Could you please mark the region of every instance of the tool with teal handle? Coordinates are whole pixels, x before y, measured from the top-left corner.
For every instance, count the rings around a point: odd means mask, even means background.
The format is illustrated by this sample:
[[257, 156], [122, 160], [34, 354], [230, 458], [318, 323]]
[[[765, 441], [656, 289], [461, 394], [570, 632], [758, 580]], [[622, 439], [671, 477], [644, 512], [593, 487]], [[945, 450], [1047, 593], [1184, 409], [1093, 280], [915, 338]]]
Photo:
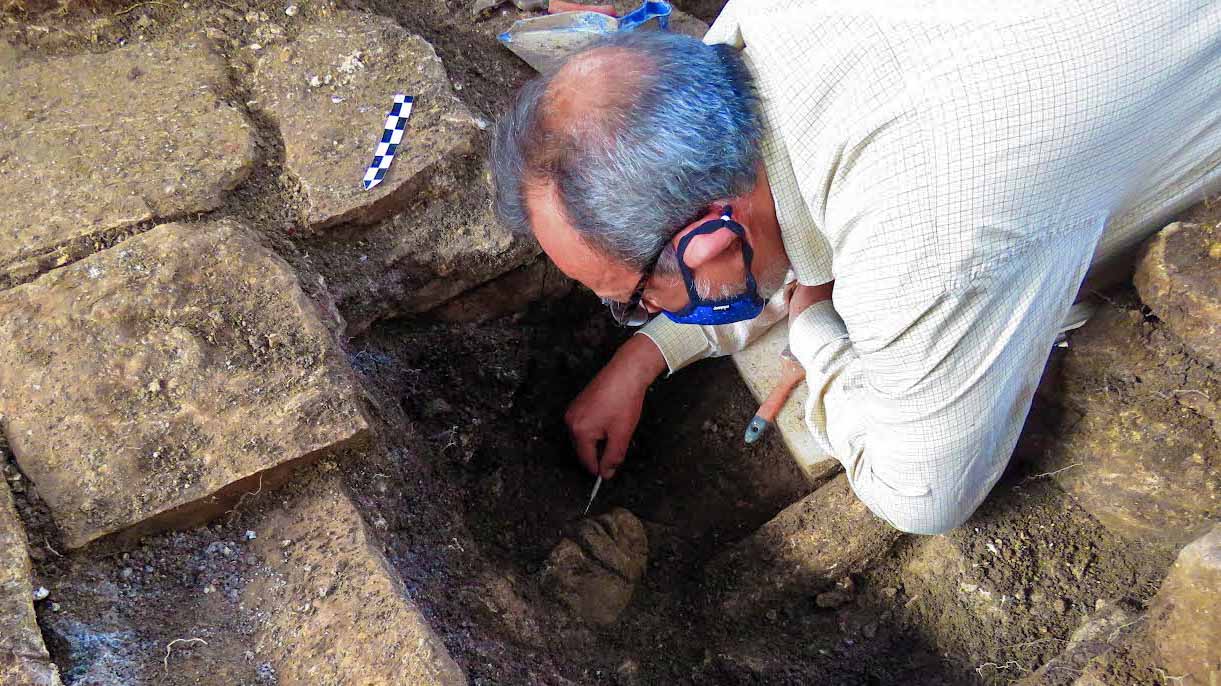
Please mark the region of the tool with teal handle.
[[749, 422], [744, 435], [744, 440], [748, 445], [757, 442], [774, 422], [776, 417], [787, 401], [792, 392], [805, 378], [805, 371], [787, 346], [781, 354], [782, 374], [777, 384], [760, 406], [754, 417]]

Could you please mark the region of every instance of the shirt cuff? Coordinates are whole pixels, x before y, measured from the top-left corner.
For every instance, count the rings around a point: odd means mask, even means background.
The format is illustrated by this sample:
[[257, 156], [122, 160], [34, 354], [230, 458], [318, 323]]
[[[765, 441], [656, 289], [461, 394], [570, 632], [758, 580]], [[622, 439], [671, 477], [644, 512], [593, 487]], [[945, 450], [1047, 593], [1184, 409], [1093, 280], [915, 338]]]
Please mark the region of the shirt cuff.
[[810, 363], [814, 361], [821, 350], [825, 349], [829, 343], [848, 337], [846, 327], [834, 307], [830, 299], [815, 303], [802, 312], [797, 318], [790, 321], [789, 332], [789, 342], [792, 353], [811, 372]]
[[658, 315], [636, 333], [639, 335], [645, 335], [657, 345], [666, 361], [670, 375], [698, 360], [708, 357], [710, 353], [710, 345], [700, 326], [677, 324], [663, 315]]

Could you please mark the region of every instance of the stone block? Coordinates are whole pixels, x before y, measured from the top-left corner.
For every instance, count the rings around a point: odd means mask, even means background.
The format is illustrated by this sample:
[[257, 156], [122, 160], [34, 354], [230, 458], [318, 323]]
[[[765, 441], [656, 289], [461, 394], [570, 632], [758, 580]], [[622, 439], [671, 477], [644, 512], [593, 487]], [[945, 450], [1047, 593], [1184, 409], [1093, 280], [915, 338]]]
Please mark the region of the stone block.
[[1169, 676], [1183, 677], [1182, 684], [1189, 685], [1211, 686], [1221, 681], [1221, 524], [1214, 524], [1209, 532], [1182, 549], [1150, 608], [1149, 634], [1163, 663], [1162, 667]]
[[899, 532], [874, 515], [855, 497], [844, 474], [840, 474], [809, 495], [785, 509], [747, 538], [713, 559], [706, 571], [710, 590], [714, 593], [716, 607], [729, 617], [742, 618], [773, 608], [794, 598], [813, 594], [830, 586], [839, 578], [865, 570], [884, 556], [900, 536]]
[[36, 274], [96, 250], [99, 244], [140, 222], [181, 217], [218, 208], [226, 193], [248, 177], [255, 158], [254, 137], [245, 115], [227, 103], [232, 90], [224, 60], [211, 52], [201, 36], [179, 40], [141, 44], [104, 53], [24, 62], [0, 79], [0, 183], [6, 198], [0, 205], [0, 287], [29, 279]]
[[[410, 203], [435, 168], [470, 153], [481, 126], [453, 94], [444, 66], [431, 45], [387, 18], [360, 12], [336, 11], [303, 27], [293, 41], [269, 51], [258, 61], [254, 76], [254, 94], [259, 106], [279, 128], [285, 147], [285, 166], [300, 182], [308, 201], [308, 223], [315, 228], [346, 222], [371, 222], [386, 217]], [[382, 182], [369, 191], [360, 183], [373, 156], [395, 94], [414, 95], [415, 102], [392, 166]]]
[[1221, 367], [1221, 232], [1216, 224], [1187, 224], [1176, 222], [1166, 227], [1143, 246], [1134, 281], [1142, 300], [1167, 327], [1199, 355]]
[[1145, 320], [1138, 311], [1106, 306], [1070, 340], [1060, 380], [1060, 400], [1064, 407], [1057, 436], [1041, 467], [1091, 515], [1113, 532], [1128, 539], [1180, 546], [1200, 535], [1217, 518], [1221, 501], [1221, 447], [1220, 422], [1221, 374], [1195, 359], [1176, 337], [1167, 335], [1162, 326]]
[[570, 293], [575, 282], [562, 273], [546, 257], [539, 257], [532, 262], [460, 295], [431, 311], [430, 314], [443, 321], [459, 323], [464, 322], [478, 323], [524, 311], [531, 304], [538, 301], [560, 298]]
[[167, 224], [0, 295], [0, 415], [16, 460], [47, 502], [69, 548], [141, 524], [132, 534], [162, 526], [191, 524], [225, 509], [243, 492], [273, 485], [287, 474], [289, 465], [360, 436], [366, 429], [353, 376], [313, 302], [302, 291], [293, 270], [246, 229], [229, 221], [191, 225]]
[[279, 686], [335, 685], [384, 686], [407, 684], [422, 686], [455, 686], [468, 681], [408, 594], [399, 576], [393, 571], [356, 508], [335, 477], [319, 477], [304, 485], [288, 504], [266, 515], [255, 525], [259, 533], [250, 551], [262, 561], [258, 575], [243, 591], [242, 601], [257, 617], [253, 649], [274, 666]]
[[380, 319], [431, 310], [461, 294], [534, 259], [539, 250], [531, 239], [514, 236], [496, 222], [491, 209], [491, 185], [486, 173], [466, 173], [439, 172], [430, 178], [427, 198], [421, 198], [406, 211], [376, 225], [336, 228], [304, 240], [305, 250], [324, 279], [353, 335], [358, 334]]
[[8, 485], [0, 478], [0, 684], [18, 686], [60, 686], [58, 668], [51, 662], [37, 623], [32, 602], [31, 567], [24, 528], [14, 507]]
[[[807, 384], [802, 382], [794, 390], [788, 401], [780, 411], [770, 431], [777, 431], [808, 482], [812, 484], [822, 483], [840, 468], [839, 462], [818, 447], [804, 419], [809, 392]], [[733, 362], [751, 393], [760, 403], [770, 394], [780, 380], [782, 373], [781, 354], [788, 344], [788, 319], [774, 325], [761, 337], [739, 352], [732, 356]]]
[[648, 556], [648, 539], [642, 523], [628, 511], [617, 508], [608, 513], [581, 522], [575, 540], [564, 538], [552, 551], [543, 574], [545, 586], [580, 619], [594, 625], [609, 626], [615, 623], [630, 601], [636, 585], [645, 572]]

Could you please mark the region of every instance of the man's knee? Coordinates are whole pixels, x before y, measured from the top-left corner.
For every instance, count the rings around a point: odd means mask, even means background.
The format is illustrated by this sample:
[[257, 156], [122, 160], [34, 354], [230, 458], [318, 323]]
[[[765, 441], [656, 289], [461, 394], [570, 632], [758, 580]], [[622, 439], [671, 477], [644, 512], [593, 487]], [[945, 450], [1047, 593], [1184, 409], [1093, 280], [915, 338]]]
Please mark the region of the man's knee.
[[972, 515], [977, 505], [964, 506], [963, 501], [932, 489], [928, 493], [917, 496], [897, 496], [892, 492], [883, 497], [876, 493], [863, 493], [857, 490], [857, 494], [873, 513], [903, 533], [923, 535], [935, 535], [947, 533], [961, 525]]
[[959, 514], [933, 514], [935, 515], [903, 513], [882, 514], [874, 512], [887, 521], [895, 528], [904, 533], [922, 535], [937, 535], [946, 533], [963, 524], [969, 517], [971, 513]]

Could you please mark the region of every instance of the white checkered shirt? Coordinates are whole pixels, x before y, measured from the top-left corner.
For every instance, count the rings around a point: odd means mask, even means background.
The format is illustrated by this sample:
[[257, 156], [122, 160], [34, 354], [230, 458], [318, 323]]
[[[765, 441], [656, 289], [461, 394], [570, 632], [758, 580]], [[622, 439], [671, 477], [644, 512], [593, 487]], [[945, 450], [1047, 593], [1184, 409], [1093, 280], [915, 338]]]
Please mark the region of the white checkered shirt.
[[[873, 511], [904, 531], [941, 532], [966, 520], [1000, 476], [1010, 456], [1056, 333], [1088, 269], [1129, 251], [1171, 215], [1218, 187], [1221, 144], [1221, 3], [1204, 1], [898, 2], [883, 0], [731, 0], [704, 40], [740, 46], [760, 84], [768, 135], [763, 150], [786, 249], [798, 281], [811, 286], [835, 279], [834, 301], [815, 305], [790, 324], [790, 345], [808, 372], [807, 425], [821, 447], [843, 463], [856, 493]], [[759, 322], [721, 327], [680, 326], [659, 317], [643, 330], [661, 349], [672, 371], [702, 357], [734, 352], [784, 312], [778, 299]]]

